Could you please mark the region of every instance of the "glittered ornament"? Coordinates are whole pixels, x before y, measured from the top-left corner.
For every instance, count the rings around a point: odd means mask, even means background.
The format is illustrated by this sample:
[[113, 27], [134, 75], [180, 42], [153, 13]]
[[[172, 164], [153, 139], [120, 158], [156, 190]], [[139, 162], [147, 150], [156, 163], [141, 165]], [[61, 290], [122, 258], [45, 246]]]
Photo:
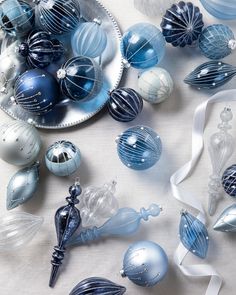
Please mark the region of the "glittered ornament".
[[201, 3], [208, 12], [215, 17], [219, 19], [230, 20], [236, 19], [236, 4], [235, 0], [226, 0], [228, 1], [222, 0], [200, 0]]
[[51, 33], [55, 35], [62, 34], [70, 32], [75, 29], [78, 25], [80, 20], [80, 9], [79, 2], [76, 0], [32, 0], [36, 3], [35, 10], [36, 17], [40, 25], [44, 31]]
[[130, 88], [120, 88], [113, 90], [110, 94], [110, 98], [107, 105], [108, 105], [109, 114], [117, 121], [122, 122], [129, 122], [134, 120], [141, 112], [143, 108], [143, 101], [140, 95], [134, 90]]
[[13, 176], [10, 180], [7, 189], [7, 209], [9, 210], [13, 209], [26, 202], [33, 197], [34, 193], [35, 193], [38, 186], [39, 176], [39, 164], [38, 162], [29, 167], [24, 168], [20, 170], [16, 173]]
[[207, 27], [203, 30], [200, 36], [199, 41], [199, 47], [201, 51], [207, 58], [215, 60], [221, 59], [229, 55], [236, 47], [236, 43], [234, 35], [232, 31], [227, 25], [219, 24], [215, 24]]
[[132, 169], [137, 170], [145, 170], [150, 168], [156, 164], [160, 158], [162, 151], [162, 145], [161, 140], [158, 134], [150, 128], [142, 126], [136, 126], [128, 129], [117, 138], [117, 152], [119, 157], [123, 164]]
[[45, 159], [46, 165], [50, 172], [57, 176], [68, 176], [72, 174], [77, 170], [80, 165], [81, 161], [81, 157], [80, 150], [72, 143], [71, 142], [62, 140], [54, 143], [47, 150], [45, 155]]
[[123, 268], [121, 271], [121, 275], [124, 277], [128, 277], [131, 281], [137, 285], [144, 287], [151, 287], [155, 285], [161, 281], [165, 276], [168, 270], [168, 259], [166, 254], [164, 250], [157, 244], [153, 242], [149, 241], [140, 241], [131, 245], [125, 254], [123, 261]]
[[92, 59], [88, 57], [81, 56], [75, 57], [67, 61], [57, 73], [57, 76], [60, 82], [61, 90], [63, 94], [72, 99], [78, 101], [87, 101], [95, 97], [100, 91], [102, 87], [103, 82], [103, 78], [102, 71], [99, 65]]
[[219, 217], [213, 226], [214, 230], [224, 232], [231, 232], [235, 233], [236, 231], [236, 204], [234, 204], [224, 210]]
[[33, 113], [39, 115], [43, 115], [49, 112], [55, 105], [59, 101], [60, 91], [59, 85], [56, 80], [52, 75], [45, 71], [40, 69], [33, 69], [25, 72], [18, 78], [15, 84], [14, 91], [14, 97], [12, 98], [13, 102], [17, 103], [24, 109], [30, 113]]
[[158, 67], [154, 67], [142, 72], [139, 76], [138, 81], [138, 90], [143, 99], [150, 103], [154, 104], [162, 102], [170, 96], [173, 90], [174, 84], [172, 79], [170, 75], [165, 69]]
[[31, 33], [28, 37], [27, 41], [20, 44], [18, 48], [20, 55], [26, 58], [29, 65], [33, 68], [44, 68], [48, 66], [52, 63], [60, 59], [64, 52], [63, 45], [56, 39], [52, 39], [49, 33], [42, 31], [31, 32]]
[[27, 34], [33, 28], [34, 24], [34, 18], [35, 20], [33, 8], [27, 2], [20, 0], [3, 0], [0, 4], [0, 25], [1, 29], [12, 36], [21, 37]]
[[4, 123], [0, 128], [0, 157], [5, 161], [9, 163], [14, 165], [21, 166], [27, 165], [35, 161], [38, 156], [41, 146], [41, 140], [38, 132], [35, 127], [29, 124], [22, 121], [12, 121], [8, 123]]
[[85, 56], [93, 58], [97, 57], [102, 55], [102, 54], [106, 48], [107, 44], [107, 35], [105, 31], [101, 25], [101, 21], [95, 18], [93, 22], [87, 22], [80, 24], [76, 31], [74, 33], [71, 40], [71, 44], [74, 55], [75, 56]]
[[222, 179], [222, 184], [225, 191], [228, 195], [235, 198], [236, 196], [236, 165], [233, 165], [228, 168], [227, 168], [223, 174]]
[[139, 10], [140, 12], [144, 14], [152, 17], [156, 16], [163, 15], [166, 11], [175, 1], [176, 0], [157, 0], [159, 1], [153, 0], [134, 0], [134, 4], [135, 8]]
[[131, 66], [138, 69], [145, 69], [154, 66], [160, 62], [164, 56], [165, 52], [166, 43], [162, 34], [160, 30], [155, 26], [151, 24], [147, 23], [138, 23], [128, 29], [124, 34], [121, 41], [121, 52], [124, 59], [124, 65], [127, 67]]
[[193, 5], [191, 2], [185, 2], [181, 1], [178, 3], [173, 5], [168, 9], [163, 17], [161, 25], [163, 34], [167, 42], [171, 44], [176, 47], [176, 46], [185, 47], [186, 45], [190, 45], [194, 43], [199, 37], [201, 33], [202, 29], [204, 25], [202, 15], [198, 7]]

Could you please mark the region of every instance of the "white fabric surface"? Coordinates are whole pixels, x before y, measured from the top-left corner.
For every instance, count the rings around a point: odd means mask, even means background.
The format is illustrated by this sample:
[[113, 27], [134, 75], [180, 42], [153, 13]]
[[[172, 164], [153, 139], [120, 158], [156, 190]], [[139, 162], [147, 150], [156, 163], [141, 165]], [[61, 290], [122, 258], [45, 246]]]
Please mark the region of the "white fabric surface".
[[[18, 250], [11, 254], [0, 254], [0, 295], [45, 295], [49, 294], [66, 295], [82, 279], [92, 276], [103, 276], [127, 287], [127, 294], [192, 295], [204, 294], [208, 283], [208, 279], [202, 278], [186, 278], [175, 265], [173, 259], [174, 252], [179, 242], [178, 229], [181, 206], [172, 196], [169, 185], [169, 178], [171, 174], [190, 159], [191, 151], [191, 139], [192, 119], [196, 106], [218, 91], [199, 91], [191, 89], [183, 83], [183, 78], [195, 67], [206, 60], [196, 48], [178, 49], [168, 45], [165, 60], [160, 64], [169, 71], [174, 79], [175, 89], [172, 97], [160, 105], [152, 106], [145, 103], [143, 112], [133, 123], [123, 124], [113, 121], [105, 111], [101, 113], [88, 122], [77, 127], [60, 131], [40, 131], [44, 144], [41, 156], [42, 160], [47, 146], [57, 140], [64, 139], [70, 140], [80, 147], [83, 158], [83, 162], [78, 174], [84, 187], [92, 184], [99, 185], [114, 178], [118, 181], [117, 194], [121, 207], [130, 206], [138, 210], [141, 206], [148, 207], [150, 203], [155, 202], [163, 205], [164, 211], [161, 216], [143, 224], [138, 234], [131, 238], [121, 239], [108, 239], [95, 245], [76, 248], [67, 253], [55, 289], [48, 288], [48, 283], [51, 267], [50, 263], [53, 247], [56, 243], [56, 237], [53, 222], [54, 213], [57, 208], [65, 203], [64, 199], [68, 193], [68, 188], [74, 180], [74, 176], [69, 178], [58, 178], [49, 173], [42, 164], [41, 171], [41, 179], [40, 188], [33, 200], [17, 209], [45, 217], [45, 221], [41, 230], [32, 242], [24, 249]], [[170, 262], [169, 272], [164, 281], [155, 287], [150, 289], [141, 288], [120, 277], [119, 272], [122, 266], [123, 255], [130, 243], [143, 239], [148, 239], [159, 243], [167, 252]], [[144, 124], [150, 126], [159, 133], [163, 141], [164, 151], [161, 161], [152, 169], [145, 172], [137, 172], [127, 169], [119, 160], [116, 151], [115, 139], [117, 135], [128, 127], [136, 124]], [[225, 196], [213, 218], [208, 218], [207, 223], [209, 227], [210, 243], [209, 254], [207, 260], [224, 277], [224, 284], [220, 294], [231, 295], [235, 293], [235, 263], [236, 259], [235, 244], [236, 235], [213, 232], [212, 226], [218, 214], [227, 206], [233, 203], [233, 199]], [[121, 26], [123, 31], [136, 22], [145, 21], [150, 21], [159, 26], [160, 19], [151, 19], [134, 10], [132, 0], [102, 0], [103, 4], [111, 11]], [[190, 178], [182, 184], [181, 188], [187, 190], [202, 200], [205, 209], [207, 204], [207, 183], [211, 169], [208, 152], [205, 150], [197, 167]], [[1, 197], [0, 206], [1, 214], [7, 213], [5, 207], [6, 188], [10, 178], [17, 168], [0, 161], [1, 179]], [[219, 121], [219, 115], [225, 104], [218, 104], [213, 106], [209, 112], [209, 118], [205, 134], [205, 140], [214, 132]], [[122, 84], [136, 89], [137, 81], [137, 71], [130, 69], [124, 76]], [[201, 6], [199, 1], [195, 0], [204, 14], [205, 24], [220, 23], [209, 15]], [[224, 60], [235, 65], [235, 53]], [[185, 263], [192, 262], [197, 263], [202, 262], [190, 256], [186, 258]], [[235, 88], [235, 79], [222, 88], [225, 89]], [[9, 120], [8, 116], [1, 111], [0, 116], [2, 122]], [[236, 134], [236, 111], [233, 123], [233, 134]], [[228, 22], [232, 29], [236, 32], [236, 22]], [[236, 163], [236, 152], [228, 164]], [[236, 103], [230, 103], [232, 110], [236, 110]]]

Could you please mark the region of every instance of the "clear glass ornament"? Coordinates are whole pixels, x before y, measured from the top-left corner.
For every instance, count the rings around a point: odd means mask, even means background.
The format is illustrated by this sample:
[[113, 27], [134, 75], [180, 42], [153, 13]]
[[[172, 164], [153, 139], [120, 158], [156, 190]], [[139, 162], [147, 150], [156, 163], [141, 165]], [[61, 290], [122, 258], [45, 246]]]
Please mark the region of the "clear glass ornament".
[[137, 10], [144, 14], [152, 17], [156, 16], [163, 15], [169, 7], [171, 7], [172, 4], [176, 2], [176, 0], [134, 0], [134, 5]]
[[210, 215], [214, 215], [218, 201], [222, 195], [222, 187], [221, 182], [222, 172], [227, 162], [232, 155], [234, 150], [234, 138], [227, 132], [232, 128], [229, 123], [233, 118], [233, 114], [230, 108], [225, 108], [222, 112], [220, 116], [222, 121], [218, 126], [220, 131], [214, 134], [210, 137], [209, 146], [209, 152], [212, 164], [213, 172], [210, 178], [209, 185], [209, 194], [208, 211]]
[[204, 7], [210, 14], [219, 19], [230, 20], [236, 19], [236, 1], [234, 0], [200, 0], [200, 1]]

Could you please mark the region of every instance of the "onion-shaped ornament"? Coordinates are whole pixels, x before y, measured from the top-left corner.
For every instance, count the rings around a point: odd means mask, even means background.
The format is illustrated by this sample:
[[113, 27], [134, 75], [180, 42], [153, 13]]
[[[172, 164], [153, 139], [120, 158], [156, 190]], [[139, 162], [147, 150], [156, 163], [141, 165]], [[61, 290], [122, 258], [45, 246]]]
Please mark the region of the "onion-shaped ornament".
[[67, 61], [57, 73], [57, 76], [60, 82], [61, 90], [64, 95], [74, 100], [79, 101], [87, 101], [95, 97], [100, 91], [102, 87], [103, 82], [103, 78], [102, 71], [99, 65], [92, 59], [88, 57], [81, 56], [75, 57]]
[[206, 57], [210, 59], [217, 60], [221, 59], [231, 54], [232, 51], [235, 50], [236, 46], [236, 41], [234, 35], [232, 31], [227, 25], [219, 24], [215, 24], [207, 27], [203, 30], [200, 36], [199, 41], [199, 47], [201, 51]]
[[222, 179], [222, 184], [225, 191], [229, 196], [236, 198], [236, 166], [235, 164], [227, 168], [223, 174]]
[[64, 52], [63, 46], [60, 41], [51, 38], [49, 33], [42, 31], [38, 31], [30, 33], [26, 42], [22, 42], [19, 46], [19, 52], [22, 56], [27, 58], [28, 64], [33, 68], [44, 68], [48, 66], [52, 63], [60, 59]]
[[43, 222], [43, 218], [23, 212], [12, 212], [0, 217], [0, 252], [4, 252], [13, 251], [17, 248], [26, 246], [34, 237], [40, 228]]
[[79, 26], [74, 33], [71, 40], [71, 44], [74, 55], [75, 56], [85, 56], [93, 58], [97, 57], [102, 55], [102, 54], [106, 48], [107, 44], [107, 35], [101, 24], [101, 21], [95, 18], [93, 22], [86, 22], [79, 25]]
[[54, 77], [49, 73], [41, 69], [33, 69], [25, 72], [18, 78], [15, 84], [14, 91], [14, 96], [12, 99], [12, 101], [20, 105], [24, 109], [30, 113], [33, 113], [39, 115], [43, 115], [49, 112], [55, 105], [59, 101], [60, 89], [59, 85]]
[[228, 1], [222, 0], [200, 0], [201, 3], [208, 12], [215, 17], [219, 19], [230, 20], [236, 19], [236, 4], [235, 0], [226, 0]]
[[73, 30], [78, 26], [80, 19], [80, 9], [79, 2], [76, 0], [33, 0], [36, 5], [35, 10], [36, 18], [39, 23], [44, 31], [57, 35], [71, 32]]
[[197, 41], [202, 31], [204, 25], [203, 21], [203, 17], [198, 7], [194, 6], [191, 2], [185, 2], [181, 1], [177, 4], [174, 4], [168, 9], [163, 17], [161, 25], [163, 34], [167, 42], [171, 44], [176, 47], [177, 46], [184, 47], [187, 45], [192, 45], [196, 41]]
[[123, 122], [129, 122], [134, 120], [141, 112], [143, 108], [143, 101], [140, 95], [134, 90], [130, 88], [120, 88], [113, 90], [110, 94], [110, 98], [108, 102], [108, 107], [109, 113], [116, 121]]
[[156, 16], [163, 15], [166, 11], [175, 1], [176, 0], [157, 0], [159, 1], [153, 0], [134, 0], [134, 5], [137, 10], [144, 14], [152, 17]]
[[231, 232], [235, 233], [236, 231], [236, 204], [234, 204], [224, 210], [218, 218], [213, 227], [215, 229], [213, 230], [224, 232]]
[[18, 166], [22, 166], [27, 165], [35, 161], [40, 151], [41, 145], [41, 140], [38, 132], [35, 127], [29, 124], [22, 121], [13, 121], [3, 124], [0, 128], [0, 157], [5, 161], [11, 164]]
[[124, 34], [122, 38], [121, 45], [121, 52], [124, 59], [124, 65], [127, 67], [131, 66], [138, 69], [144, 69], [149, 68], [156, 65], [160, 63], [165, 53], [166, 43], [162, 34], [160, 30], [155, 26], [149, 23], [138, 23], [128, 29]]

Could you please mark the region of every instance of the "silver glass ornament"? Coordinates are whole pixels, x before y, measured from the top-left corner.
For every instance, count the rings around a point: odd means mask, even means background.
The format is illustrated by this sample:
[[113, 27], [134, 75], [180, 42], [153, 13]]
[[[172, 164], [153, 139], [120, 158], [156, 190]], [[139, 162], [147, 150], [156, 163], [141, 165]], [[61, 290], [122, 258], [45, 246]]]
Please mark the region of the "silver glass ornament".
[[21, 121], [15, 121], [15, 120], [8, 123], [4, 123], [0, 128], [0, 157], [5, 161], [11, 164], [18, 166], [22, 166], [27, 165], [35, 161], [39, 153], [41, 146], [41, 140], [38, 132], [34, 126], [25, 122]]
[[224, 232], [236, 232], [236, 204], [234, 204], [224, 210], [215, 223], [213, 227], [215, 229], [213, 230]]
[[32, 165], [32, 166], [24, 168], [20, 170], [16, 173], [13, 176], [10, 180], [7, 189], [7, 209], [10, 210], [17, 207], [32, 198], [38, 186], [39, 176], [39, 163], [37, 162]]
[[72, 174], [77, 170], [80, 165], [81, 161], [81, 156], [79, 148], [78, 148], [72, 143], [71, 142], [62, 140], [62, 141], [55, 142], [54, 144], [50, 146], [46, 152], [45, 157], [45, 159], [46, 165], [50, 172], [57, 176], [68, 176]]

